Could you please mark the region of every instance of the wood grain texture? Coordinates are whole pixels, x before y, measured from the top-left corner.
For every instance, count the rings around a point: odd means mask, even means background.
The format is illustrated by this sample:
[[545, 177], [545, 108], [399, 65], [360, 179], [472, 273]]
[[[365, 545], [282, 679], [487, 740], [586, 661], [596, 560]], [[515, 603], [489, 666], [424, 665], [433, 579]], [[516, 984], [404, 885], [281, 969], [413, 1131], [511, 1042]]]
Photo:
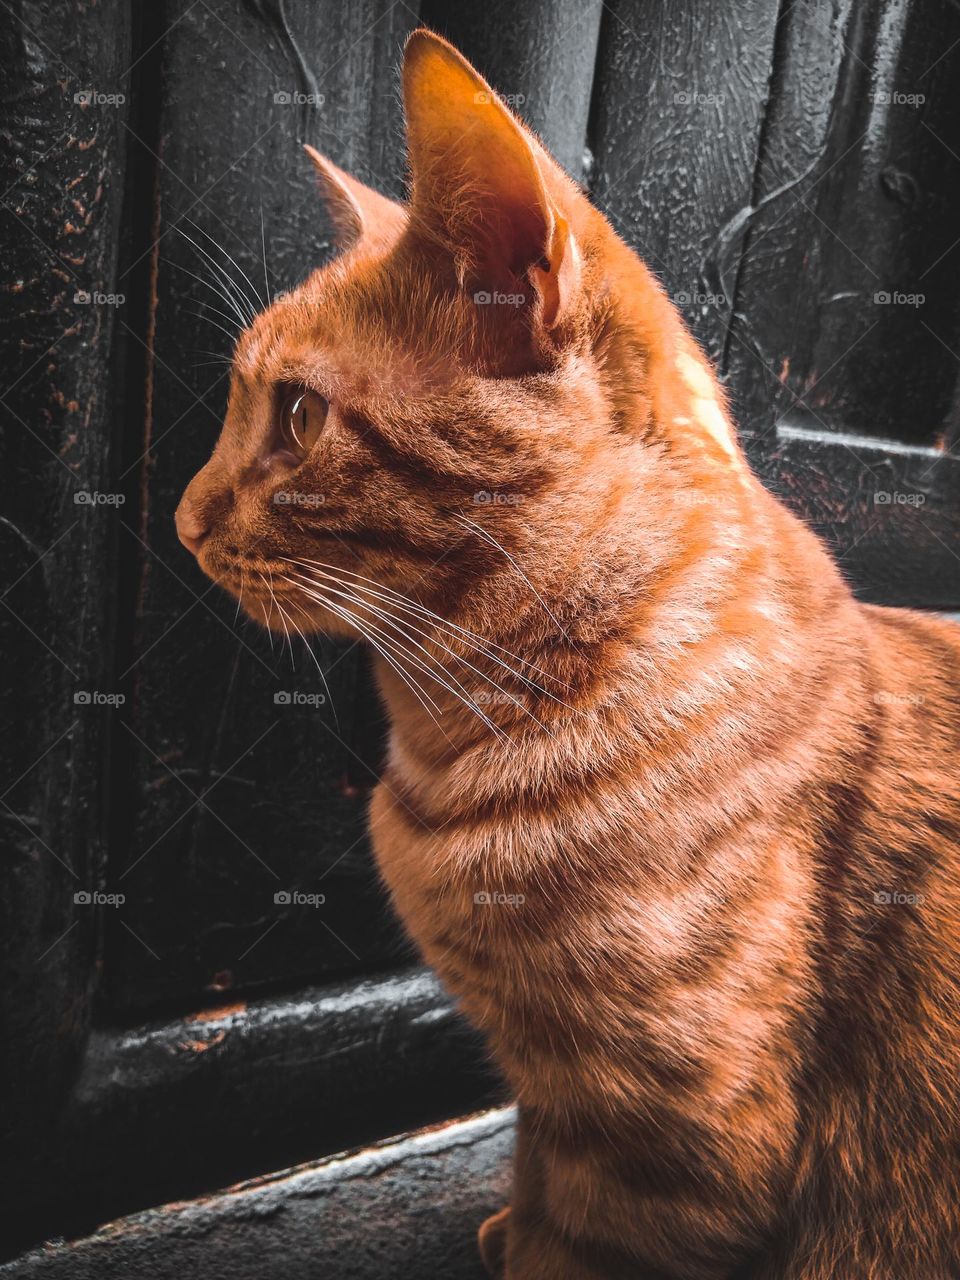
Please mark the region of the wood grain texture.
[[960, 196], [960, 133], [953, 98], [960, 57], [960, 12], [945, 0], [932, 6], [880, 4], [788, 5], [779, 31], [776, 82], [766, 122], [754, 198], [737, 220], [722, 228], [722, 239], [743, 248], [735, 285], [737, 297], [725, 364], [743, 426], [761, 432], [786, 413], [799, 411], [827, 428], [932, 445], [954, 434], [951, 412], [957, 376], [957, 299], [960, 259], [952, 213]]
[[773, 64], [773, 49], [778, 7], [775, 0], [760, 0], [704, 6], [657, 3], [641, 6], [619, 0], [605, 6], [596, 73], [597, 88], [590, 130], [590, 145], [597, 162], [591, 189], [597, 205], [610, 217], [616, 229], [660, 277], [713, 360], [722, 352], [734, 297], [722, 292], [739, 246], [718, 244], [717, 232], [749, 203]]
[[115, 692], [111, 631], [117, 516], [116, 491], [114, 341], [125, 305], [117, 300], [116, 262], [124, 165], [124, 128], [131, 43], [127, 6], [109, 1], [94, 8], [64, 0], [9, 5], [0, 40], [5, 79], [4, 124], [0, 140], [0, 254], [2, 258], [0, 483], [3, 489], [0, 542], [3, 585], [0, 632], [4, 663], [0, 788], [3, 841], [0, 875], [0, 1093], [2, 1097], [2, 1180], [36, 1165], [83, 1047], [90, 1020], [94, 962], [100, 951], [99, 911], [74, 896], [103, 886], [107, 795], [101, 771], [117, 712], [96, 697]]
[[[421, 968], [374, 978], [300, 989], [296, 994], [233, 1004], [128, 1028], [95, 1030], [83, 1068], [60, 1115], [55, 1138], [56, 1159], [38, 1178], [21, 1176], [8, 1190], [0, 1233], [7, 1251], [52, 1234], [82, 1235], [107, 1218], [175, 1198], [184, 1198], [247, 1177], [500, 1101], [505, 1095], [491, 1072], [482, 1069], [477, 1037], [458, 1016], [435, 976]], [[118, 1186], [117, 1167], [125, 1170]]]
[[13, 1280], [47, 1277], [110, 1280], [134, 1274], [147, 1280], [183, 1280], [188, 1277], [230, 1276], [255, 1280], [384, 1280], [388, 1278], [480, 1280], [484, 1274], [475, 1245], [475, 1230], [486, 1215], [500, 1207], [507, 1196], [513, 1136], [513, 1112], [508, 1110], [483, 1114], [327, 1162], [291, 1170], [188, 1204], [169, 1205], [110, 1225], [103, 1232], [75, 1244], [51, 1246], [0, 1268], [0, 1275]]

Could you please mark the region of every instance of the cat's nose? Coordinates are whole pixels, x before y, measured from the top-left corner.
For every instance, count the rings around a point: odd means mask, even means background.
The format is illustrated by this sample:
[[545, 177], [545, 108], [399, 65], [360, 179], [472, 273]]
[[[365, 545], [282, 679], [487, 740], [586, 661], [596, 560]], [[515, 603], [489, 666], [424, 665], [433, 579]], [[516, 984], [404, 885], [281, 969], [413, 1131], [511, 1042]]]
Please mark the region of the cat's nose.
[[210, 531], [209, 523], [201, 519], [194, 508], [184, 500], [179, 505], [175, 513], [175, 523], [179, 539], [186, 548], [194, 555], [198, 555], [204, 541]]

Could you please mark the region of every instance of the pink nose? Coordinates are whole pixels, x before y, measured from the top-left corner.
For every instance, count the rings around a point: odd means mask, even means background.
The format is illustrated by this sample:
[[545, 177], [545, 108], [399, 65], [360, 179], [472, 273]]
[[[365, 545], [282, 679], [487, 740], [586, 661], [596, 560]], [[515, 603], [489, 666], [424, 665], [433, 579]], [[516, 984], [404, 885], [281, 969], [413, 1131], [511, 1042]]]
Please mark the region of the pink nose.
[[209, 526], [198, 518], [193, 510], [181, 503], [175, 514], [175, 522], [178, 535], [181, 542], [193, 555], [198, 555], [203, 542], [209, 533]]

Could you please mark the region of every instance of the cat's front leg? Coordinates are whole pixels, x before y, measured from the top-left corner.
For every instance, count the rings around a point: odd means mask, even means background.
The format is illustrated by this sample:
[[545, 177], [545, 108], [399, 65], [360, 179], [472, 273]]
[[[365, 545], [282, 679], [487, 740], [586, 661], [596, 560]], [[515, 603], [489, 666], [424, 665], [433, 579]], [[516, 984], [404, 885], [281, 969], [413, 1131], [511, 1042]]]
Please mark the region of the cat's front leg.
[[593, 1256], [589, 1244], [569, 1241], [544, 1212], [544, 1178], [543, 1163], [527, 1117], [521, 1109], [518, 1125], [517, 1148], [514, 1163], [514, 1182], [513, 1203], [485, 1220], [477, 1233], [480, 1255], [489, 1275], [498, 1280], [586, 1280], [650, 1280], [656, 1280], [631, 1264], [621, 1265], [608, 1257], [601, 1259]]

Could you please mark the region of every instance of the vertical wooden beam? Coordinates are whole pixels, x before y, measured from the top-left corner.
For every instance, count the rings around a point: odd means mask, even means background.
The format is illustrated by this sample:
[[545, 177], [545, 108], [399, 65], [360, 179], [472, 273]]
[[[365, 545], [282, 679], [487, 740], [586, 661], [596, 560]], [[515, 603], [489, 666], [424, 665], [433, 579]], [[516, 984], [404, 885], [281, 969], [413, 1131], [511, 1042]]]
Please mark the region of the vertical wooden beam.
[[6, 116], [0, 162], [3, 276], [0, 330], [0, 478], [2, 485], [0, 635], [4, 656], [0, 783], [3, 856], [0, 862], [0, 1092], [5, 1100], [2, 1155], [25, 1181], [49, 1158], [48, 1142], [89, 1027], [100, 914], [90, 898], [105, 887], [103, 762], [117, 709], [112, 654], [112, 578], [119, 503], [112, 442], [115, 415], [114, 340], [126, 303], [116, 269], [124, 168], [124, 135], [131, 56], [129, 9], [117, 0], [90, 7], [72, 0], [19, 0], [4, 18], [0, 59], [4, 63]]

